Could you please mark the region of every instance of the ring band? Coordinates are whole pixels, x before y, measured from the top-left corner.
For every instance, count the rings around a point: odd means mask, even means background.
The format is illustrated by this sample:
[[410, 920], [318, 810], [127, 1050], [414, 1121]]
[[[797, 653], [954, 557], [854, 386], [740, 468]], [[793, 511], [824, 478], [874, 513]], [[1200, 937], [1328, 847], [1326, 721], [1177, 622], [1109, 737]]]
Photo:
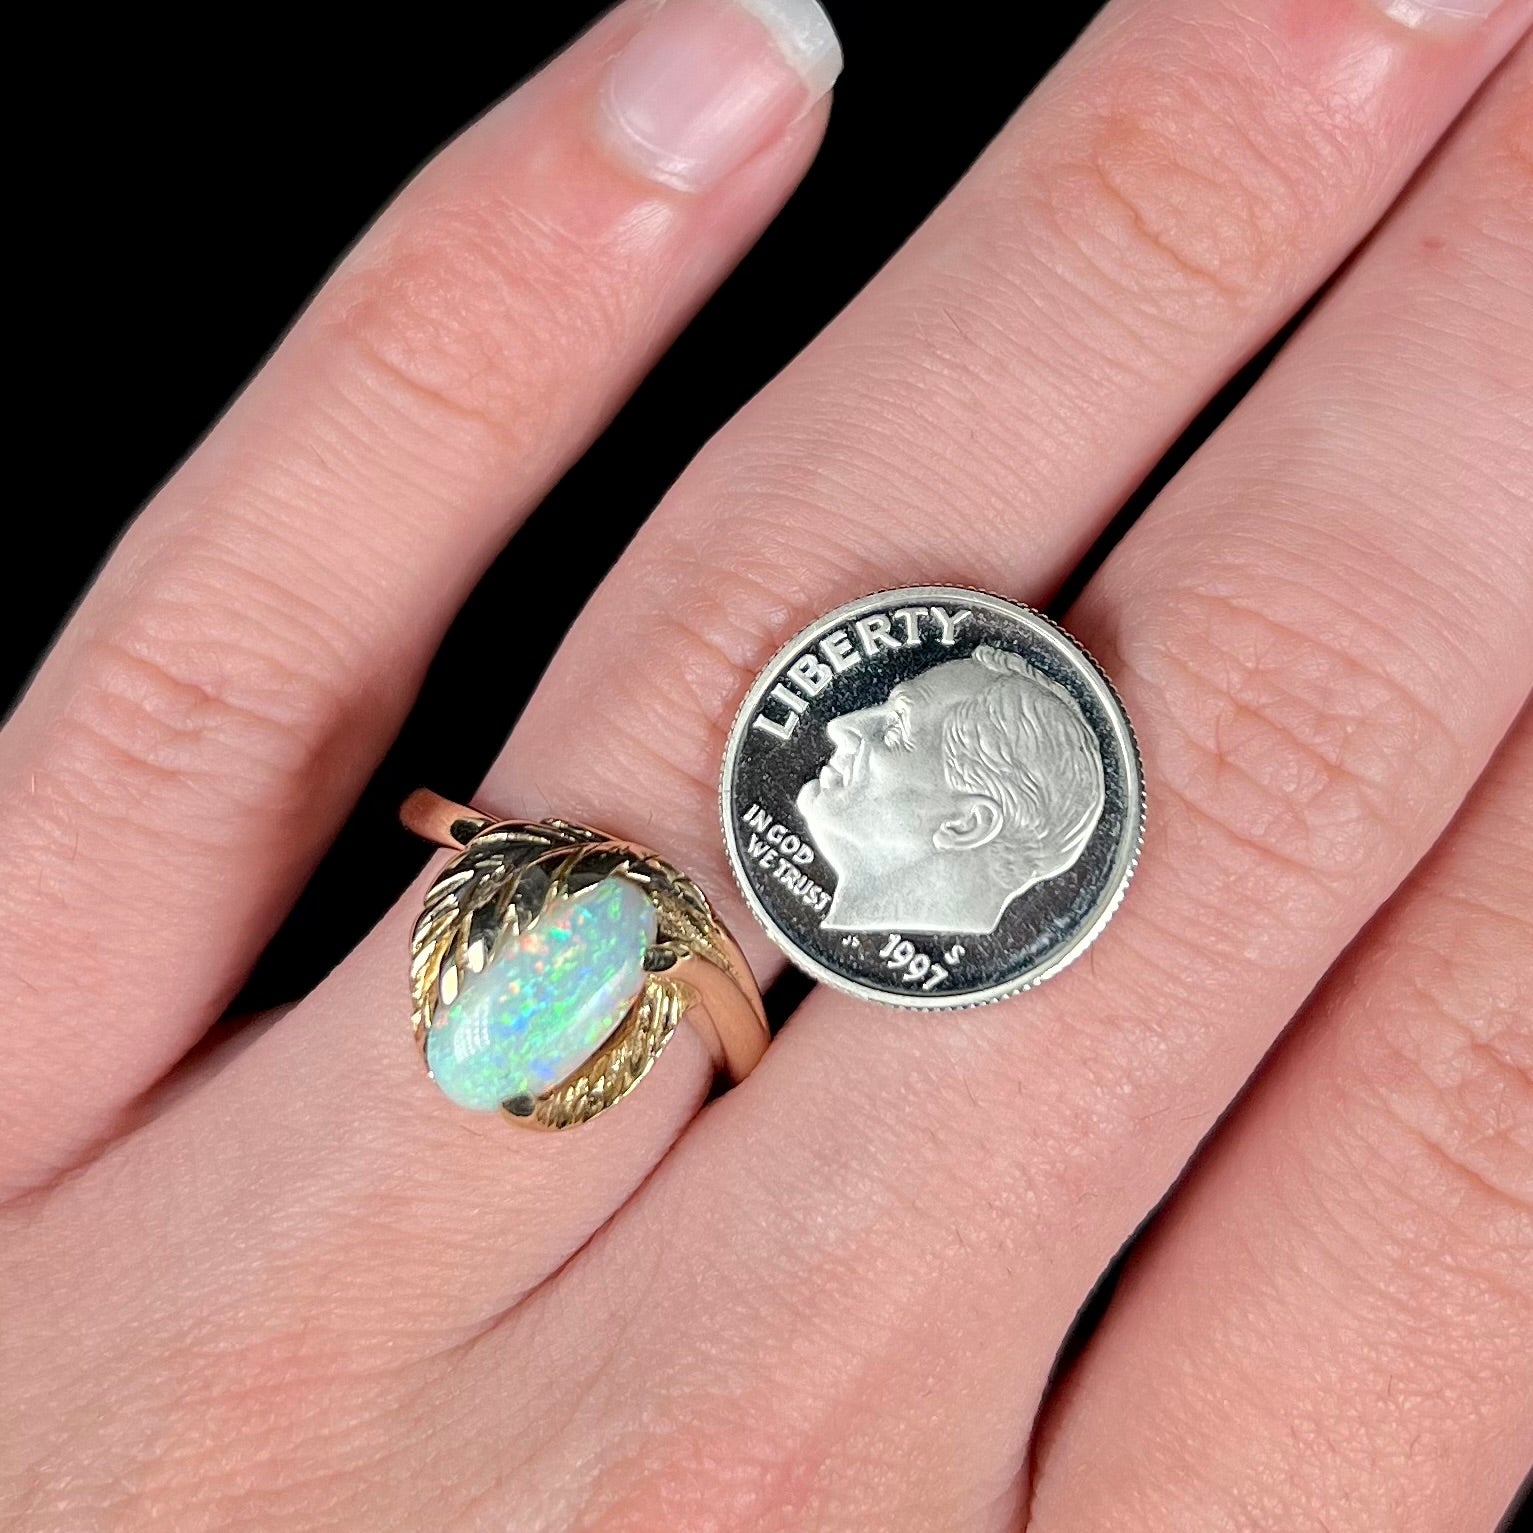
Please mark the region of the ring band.
[[770, 1036], [761, 997], [744, 956], [696, 884], [647, 848], [568, 821], [500, 819], [420, 789], [402, 805], [401, 820], [416, 835], [457, 852], [429, 888], [412, 937], [412, 1024], [427, 1072], [459, 1106], [499, 1111], [516, 1124], [557, 1129], [585, 1123], [627, 1094], [651, 1068], [683, 1017], [701, 1035], [718, 1073], [734, 1084], [750, 1072], [765, 1051]]

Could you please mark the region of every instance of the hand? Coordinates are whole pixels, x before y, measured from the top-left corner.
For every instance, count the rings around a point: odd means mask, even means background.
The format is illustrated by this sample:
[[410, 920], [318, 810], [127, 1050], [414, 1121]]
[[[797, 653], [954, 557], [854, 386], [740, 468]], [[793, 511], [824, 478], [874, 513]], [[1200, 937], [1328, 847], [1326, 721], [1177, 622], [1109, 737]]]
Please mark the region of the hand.
[[[1032, 994], [975, 1012], [912, 1016], [812, 992], [747, 1082], [709, 1106], [706, 1053], [685, 1028], [633, 1099], [569, 1136], [529, 1136], [449, 1107], [422, 1074], [407, 1030], [404, 963], [421, 885], [296, 1008], [193, 1058], [400, 722], [445, 624], [483, 566], [786, 194], [818, 142], [834, 54], [783, 51], [731, 0], [630, 1], [440, 155], [365, 236], [244, 396], [132, 527], [0, 737], [0, 881], [12, 1030], [0, 1141], [4, 1506], [27, 1528], [327, 1528], [1427, 1530], [1490, 1528], [1533, 1453], [1533, 719], [1522, 715], [1533, 667], [1533, 75], [1526, 0], [1115, 0], [897, 259], [820, 339], [702, 451], [579, 620], [476, 800], [497, 812], [579, 818], [650, 841], [705, 882], [766, 984], [781, 961], [730, 896], [713, 807], [721, 732], [754, 671], [793, 630], [848, 596], [909, 582], [967, 582], [1047, 603], [1199, 406], [1384, 221], [1234, 414], [1112, 549], [1065, 618], [1113, 675], [1141, 734], [1151, 815], [1139, 877], [1090, 957]], [[1100, 1274], [1173, 1185], [1093, 1335], [1051, 1391], [1060, 1343]]]

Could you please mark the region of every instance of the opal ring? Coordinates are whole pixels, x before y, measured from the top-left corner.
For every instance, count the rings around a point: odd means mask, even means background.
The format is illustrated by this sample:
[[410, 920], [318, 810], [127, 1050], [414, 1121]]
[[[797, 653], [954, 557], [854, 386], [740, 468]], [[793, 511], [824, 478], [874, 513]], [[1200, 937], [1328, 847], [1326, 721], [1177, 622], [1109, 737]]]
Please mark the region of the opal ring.
[[586, 1122], [626, 1095], [648, 1072], [683, 1018], [701, 1035], [720, 1074], [737, 1083], [757, 1064], [770, 1039], [761, 997], [744, 957], [696, 884], [650, 850], [569, 821], [502, 820], [421, 789], [405, 802], [400, 817], [414, 833], [457, 852], [428, 889], [412, 942], [413, 1031], [429, 1074], [452, 1101], [470, 1110], [499, 1111], [514, 1123], [559, 1130]]

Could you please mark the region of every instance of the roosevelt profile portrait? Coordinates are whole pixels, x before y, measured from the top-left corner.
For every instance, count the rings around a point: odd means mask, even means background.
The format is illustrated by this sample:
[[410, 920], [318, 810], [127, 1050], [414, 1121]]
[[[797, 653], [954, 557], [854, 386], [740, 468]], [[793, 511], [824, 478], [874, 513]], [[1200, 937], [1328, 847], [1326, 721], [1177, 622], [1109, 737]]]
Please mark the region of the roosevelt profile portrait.
[[1078, 861], [1104, 810], [1106, 784], [1099, 745], [1074, 699], [1019, 654], [982, 646], [967, 657], [939, 665], [894, 687], [884, 703], [833, 719], [826, 728], [835, 750], [825, 767], [799, 791], [797, 806], [816, 844], [839, 878], [822, 926], [833, 930], [986, 933], [994, 931], [1009, 903], [1028, 888], [1065, 872]]

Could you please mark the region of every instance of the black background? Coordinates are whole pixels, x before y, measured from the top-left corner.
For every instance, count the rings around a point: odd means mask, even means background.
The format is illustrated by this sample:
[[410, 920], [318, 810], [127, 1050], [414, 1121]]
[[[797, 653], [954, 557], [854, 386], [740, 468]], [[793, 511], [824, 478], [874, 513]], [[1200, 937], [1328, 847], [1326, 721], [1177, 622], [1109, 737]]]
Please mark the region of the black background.
[[[136, 18], [131, 33], [74, 58], [69, 115], [90, 152], [47, 183], [48, 215], [39, 232], [36, 308], [44, 320], [38, 412], [59, 437], [68, 501], [39, 508], [47, 555], [27, 564], [19, 639], [5, 646], [6, 695], [19, 688], [125, 523], [227, 405], [349, 243], [426, 157], [600, 14], [604, 6], [572, 1], [508, 8], [490, 28], [441, 11], [404, 29], [300, 26], [264, 11], [262, 24], [203, 36]], [[595, 583], [700, 445], [866, 283], [949, 188], [1096, 11], [1094, 4], [954, 6], [943, 27], [897, 0], [830, 0], [847, 59], [824, 149], [786, 210], [589, 454], [545, 502], [465, 608], [438, 660], [443, 673], [499, 634], [516, 567], [568, 549], [579, 516], [579, 565]], [[293, 997], [318, 980], [420, 867], [422, 850], [396, 826], [397, 803], [421, 783], [471, 794], [552, 651], [521, 629], [521, 664], [490, 705], [454, 728], [450, 782], [433, 735], [448, 716], [448, 696], [429, 682], [405, 731], [238, 1005], [240, 1012]], [[551, 593], [550, 634], [560, 633], [584, 601], [585, 592]]]

